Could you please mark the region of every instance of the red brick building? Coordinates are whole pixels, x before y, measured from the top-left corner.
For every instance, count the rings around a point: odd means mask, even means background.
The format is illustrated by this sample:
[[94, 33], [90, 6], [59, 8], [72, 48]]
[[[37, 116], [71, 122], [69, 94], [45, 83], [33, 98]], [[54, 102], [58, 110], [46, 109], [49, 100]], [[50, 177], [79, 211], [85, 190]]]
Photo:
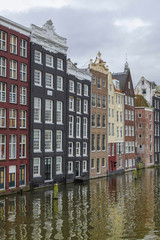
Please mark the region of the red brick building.
[[143, 96], [139, 95], [136, 95], [135, 105], [136, 123], [135, 137], [136, 139], [136, 153], [138, 162], [139, 162], [143, 163], [144, 167], [148, 167], [154, 165], [154, 134], [153, 113], [153, 109], [149, 107], [146, 101]]
[[135, 97], [133, 85], [131, 75], [130, 70], [128, 66], [128, 63], [126, 62], [124, 70], [124, 72], [116, 73], [112, 74], [112, 76], [120, 81], [120, 87], [123, 93], [125, 93], [124, 112], [124, 125], [125, 145], [125, 171], [128, 170], [134, 169], [135, 167], [135, 157], [136, 159], [135, 150], [135, 114], [134, 97]]
[[6, 192], [15, 191], [19, 188], [26, 188], [29, 183], [29, 101], [30, 71], [29, 73], [30, 65], [30, 44], [29, 37], [30, 33], [29, 29], [2, 17], [0, 17], [0, 191]]

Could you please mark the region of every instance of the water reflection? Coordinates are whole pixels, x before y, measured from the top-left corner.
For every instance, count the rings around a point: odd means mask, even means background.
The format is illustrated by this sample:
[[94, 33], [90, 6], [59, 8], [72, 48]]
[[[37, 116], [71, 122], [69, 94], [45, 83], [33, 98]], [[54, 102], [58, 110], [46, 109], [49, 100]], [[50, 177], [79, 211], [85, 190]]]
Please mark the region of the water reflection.
[[43, 239], [47, 240], [52, 239], [63, 240], [84, 240], [125, 239], [160, 239], [160, 169], [147, 169], [138, 173], [138, 179], [134, 180], [134, 174], [130, 172], [124, 175], [94, 180], [84, 184], [76, 184], [60, 185], [58, 199], [54, 199], [53, 189], [46, 189], [33, 191], [22, 195], [17, 195], [0, 198], [0, 239], [7, 239], [23, 240], [32, 239], [36, 240]]

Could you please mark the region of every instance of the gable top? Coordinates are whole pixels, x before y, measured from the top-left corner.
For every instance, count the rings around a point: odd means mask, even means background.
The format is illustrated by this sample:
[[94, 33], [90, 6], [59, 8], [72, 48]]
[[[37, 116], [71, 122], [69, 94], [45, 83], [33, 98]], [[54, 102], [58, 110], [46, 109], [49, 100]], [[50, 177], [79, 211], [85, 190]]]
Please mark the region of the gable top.
[[124, 72], [114, 73], [112, 73], [113, 78], [114, 78], [120, 81], [120, 87], [123, 93], [125, 90], [125, 88], [127, 80], [130, 75], [130, 71], [128, 63], [127, 62], [125, 63]]
[[109, 69], [107, 65], [106, 66], [106, 62], [102, 60], [100, 50], [97, 54], [97, 56], [95, 60], [95, 61], [94, 63], [92, 59], [90, 59], [90, 71], [91, 69], [97, 71], [98, 71], [105, 74], [108, 74]]
[[42, 45], [43, 48], [52, 52], [57, 53], [59, 52], [65, 54], [67, 53], [68, 46], [67, 48], [67, 42], [66, 38], [64, 38], [58, 35], [55, 31], [55, 29], [51, 20], [49, 20], [41, 27], [39, 27], [33, 24], [31, 24], [31, 42], [33, 42]]
[[67, 74], [69, 74], [74, 76], [80, 80], [87, 80], [91, 82], [91, 72], [90, 74], [89, 69], [81, 69], [76, 66], [76, 64], [74, 64], [69, 58], [67, 61]]
[[135, 88], [136, 89], [138, 85], [141, 85], [143, 81], [149, 84], [149, 85], [151, 89], [155, 89], [157, 85], [156, 84], [154, 81], [152, 82], [148, 80], [144, 77], [141, 77]]

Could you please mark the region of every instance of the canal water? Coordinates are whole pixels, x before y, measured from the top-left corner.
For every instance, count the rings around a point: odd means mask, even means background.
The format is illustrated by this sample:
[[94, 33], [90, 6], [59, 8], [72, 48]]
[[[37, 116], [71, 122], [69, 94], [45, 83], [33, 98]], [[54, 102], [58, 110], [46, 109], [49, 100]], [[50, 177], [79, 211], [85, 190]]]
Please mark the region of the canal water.
[[137, 180], [134, 179], [134, 172], [129, 172], [123, 175], [100, 179], [92, 180], [86, 183], [61, 185], [59, 187], [58, 200], [53, 200], [53, 189], [43, 189], [25, 193], [21, 195], [14, 195], [0, 198], [0, 240], [8, 239], [15, 240], [47, 240], [52, 239], [63, 240], [100, 240], [111, 239], [115, 240], [122, 239], [143, 239], [147, 240], [156, 239], [160, 239], [160, 167], [153, 169], [142, 170], [138, 172]]

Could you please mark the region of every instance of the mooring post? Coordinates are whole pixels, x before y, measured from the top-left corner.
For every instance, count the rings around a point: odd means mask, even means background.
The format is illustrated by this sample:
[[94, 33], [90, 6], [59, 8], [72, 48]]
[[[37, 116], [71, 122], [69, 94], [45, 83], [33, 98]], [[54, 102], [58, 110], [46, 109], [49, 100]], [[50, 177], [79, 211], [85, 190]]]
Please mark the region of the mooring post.
[[135, 169], [134, 172], [134, 177], [136, 181], [137, 178], [137, 169]]

